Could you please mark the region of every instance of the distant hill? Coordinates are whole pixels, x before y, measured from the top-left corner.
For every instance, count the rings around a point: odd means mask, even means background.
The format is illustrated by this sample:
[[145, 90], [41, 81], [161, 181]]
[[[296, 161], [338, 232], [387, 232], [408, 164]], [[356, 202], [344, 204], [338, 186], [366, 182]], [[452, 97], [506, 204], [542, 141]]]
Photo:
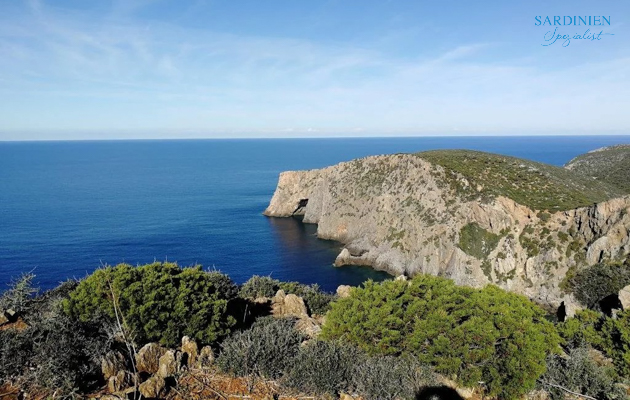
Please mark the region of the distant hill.
[[586, 177], [591, 177], [614, 186], [626, 194], [630, 194], [630, 144], [625, 144], [601, 148], [579, 156], [573, 159], [565, 165], [565, 168]]

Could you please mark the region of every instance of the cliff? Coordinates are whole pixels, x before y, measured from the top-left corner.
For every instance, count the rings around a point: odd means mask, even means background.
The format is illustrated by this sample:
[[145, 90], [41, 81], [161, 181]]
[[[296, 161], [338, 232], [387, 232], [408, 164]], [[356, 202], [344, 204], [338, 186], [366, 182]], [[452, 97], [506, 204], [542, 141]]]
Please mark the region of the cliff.
[[296, 210], [304, 222], [318, 224], [318, 237], [342, 242], [345, 246], [335, 261], [336, 265], [365, 265], [397, 275], [431, 274], [452, 278], [457, 284], [478, 287], [490, 283], [527, 296], [540, 303], [558, 308], [563, 301], [568, 305], [576, 303], [573, 296], [563, 291], [565, 277], [584, 267], [601, 261], [623, 257], [630, 252], [630, 196], [624, 196], [615, 187], [561, 168], [514, 158], [478, 152], [456, 150], [368, 157], [317, 170], [282, 172], [277, 188], [264, 214], [273, 217], [290, 217], [302, 200], [308, 199], [306, 206]]

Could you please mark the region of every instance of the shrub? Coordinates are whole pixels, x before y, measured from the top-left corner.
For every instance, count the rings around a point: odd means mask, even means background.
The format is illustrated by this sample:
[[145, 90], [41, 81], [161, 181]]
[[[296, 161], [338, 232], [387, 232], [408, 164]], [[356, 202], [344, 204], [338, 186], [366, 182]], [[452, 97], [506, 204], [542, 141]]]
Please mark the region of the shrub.
[[387, 281], [380, 284], [369, 282], [353, 291], [350, 297], [336, 301], [327, 317], [322, 334], [324, 338], [346, 340], [371, 354], [395, 355], [411, 351], [423, 362], [434, 365], [437, 371], [457, 378], [463, 385], [472, 386], [483, 380], [488, 395], [509, 398], [515, 398], [531, 389], [545, 369], [545, 361], [547, 354], [558, 350], [559, 337], [552, 324], [545, 320], [545, 313], [525, 297], [504, 291], [492, 285], [480, 290], [456, 286], [451, 280], [430, 276], [418, 276], [409, 282]]
[[623, 262], [617, 262], [599, 263], [576, 273], [574, 277], [569, 282], [569, 286], [579, 301], [588, 307], [594, 309], [599, 309], [599, 301], [611, 294], [616, 294], [624, 287], [630, 284], [630, 256]]
[[409, 357], [376, 356], [366, 358], [364, 362], [356, 365], [353, 375], [353, 386], [358, 393], [367, 400], [414, 399], [423, 387], [438, 385], [433, 369], [426, 365], [420, 364], [416, 358]]
[[603, 322], [603, 316], [595, 311], [589, 310], [581, 310], [576, 313], [575, 317], [569, 319], [557, 325], [558, 332], [564, 341], [567, 348], [576, 348], [590, 345], [599, 349], [603, 349], [604, 341], [601, 332], [601, 326]]
[[94, 390], [98, 386], [100, 377], [100, 359], [110, 343], [110, 338], [102, 324], [84, 323], [69, 318], [61, 308], [60, 300], [65, 296], [71, 283], [64, 283], [59, 287], [29, 301], [25, 308], [30, 311], [22, 316], [29, 326], [23, 330], [0, 330], [0, 382], [4, 380], [16, 383], [26, 390], [33, 388], [55, 390], [60, 397], [78, 391]]
[[363, 362], [365, 355], [360, 352], [354, 346], [335, 341], [314, 341], [301, 348], [297, 356], [292, 362], [286, 378], [286, 385], [307, 393], [319, 395], [336, 395], [340, 392], [346, 392], [351, 391], [355, 365]]
[[280, 282], [268, 276], [261, 276], [255, 275], [243, 284], [240, 290], [240, 297], [254, 299], [261, 297], [273, 297], [279, 289]]
[[626, 378], [630, 378], [630, 308], [618, 314], [616, 318], [605, 318], [601, 326], [601, 334], [603, 342], [602, 348], [606, 354], [612, 358], [618, 373]]
[[603, 400], [628, 399], [625, 391], [621, 386], [615, 383], [614, 372], [611, 368], [599, 365], [591, 358], [587, 347], [580, 347], [571, 350], [566, 358], [555, 355], [550, 355], [547, 361], [547, 371], [540, 379], [540, 387], [544, 389], [549, 393], [551, 400], [562, 400], [566, 399], [567, 392], [559, 388], [559, 386], [577, 393]]
[[306, 337], [294, 329], [295, 321], [291, 319], [276, 319], [272, 317], [266, 317], [256, 322], [248, 331], [237, 332], [224, 340], [221, 347], [222, 349], [217, 361], [218, 365], [223, 371], [232, 373], [237, 376], [245, 377], [252, 375], [272, 379], [279, 378], [298, 352], [301, 343]]
[[500, 239], [500, 236], [487, 231], [476, 223], [469, 223], [460, 230], [458, 246], [466, 253], [479, 259], [485, 259], [496, 247]]
[[311, 314], [324, 315], [330, 308], [330, 303], [336, 299], [336, 295], [324, 292], [320, 288], [318, 284], [306, 285], [295, 282], [280, 282], [280, 288], [288, 294], [290, 293], [302, 297]]
[[4, 310], [11, 309], [18, 313], [22, 313], [26, 311], [26, 308], [29, 302], [38, 291], [38, 289], [33, 286], [33, 282], [35, 275], [31, 273], [26, 273], [21, 275], [18, 279], [12, 281], [8, 289], [1, 294], [0, 299], [0, 312]]
[[322, 315], [326, 313], [330, 308], [330, 304], [336, 297], [335, 295], [323, 292], [317, 284], [307, 285], [296, 282], [282, 282], [267, 276], [254, 276], [242, 285], [239, 295], [244, 298], [255, 299], [261, 297], [272, 297], [281, 289], [287, 294], [294, 294], [303, 298], [306, 305], [311, 313]]
[[157, 341], [166, 346], [175, 346], [185, 334], [204, 344], [212, 343], [228, 334], [236, 319], [227, 313], [228, 298], [224, 297], [229, 293], [223, 278], [218, 278], [216, 273], [205, 273], [200, 267], [182, 268], [172, 263], [154, 263], [138, 267], [122, 264], [115, 267], [107, 267], [98, 270], [81, 282], [64, 303], [64, 307], [68, 315], [85, 322], [98, 318], [115, 319], [114, 301], [116, 302], [128, 328], [134, 333], [136, 343], [141, 344], [153, 341]]

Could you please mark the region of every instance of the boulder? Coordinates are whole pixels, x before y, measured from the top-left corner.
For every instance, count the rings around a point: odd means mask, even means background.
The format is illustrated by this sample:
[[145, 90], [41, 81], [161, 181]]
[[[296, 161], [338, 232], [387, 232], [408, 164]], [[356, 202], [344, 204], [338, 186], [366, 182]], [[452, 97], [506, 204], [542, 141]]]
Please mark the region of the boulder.
[[630, 308], [630, 285], [628, 285], [621, 289], [618, 294], [619, 299], [624, 310]]
[[199, 349], [197, 343], [188, 336], [184, 336], [182, 339], [181, 351], [187, 355], [187, 365], [191, 366], [196, 364], [197, 358], [199, 353]]
[[120, 371], [124, 371], [126, 368], [126, 360], [123, 354], [117, 351], [109, 351], [101, 360], [101, 369], [104, 379], [108, 380], [112, 377], [116, 376]]
[[167, 378], [173, 376], [182, 370], [183, 358], [183, 353], [176, 351], [172, 350], [168, 350], [159, 359], [157, 375], [163, 378]]
[[210, 368], [214, 362], [215, 359], [213, 349], [209, 346], [205, 346], [201, 348], [201, 349], [195, 365], [199, 368], [205, 369], [206, 368]]
[[340, 298], [345, 298], [349, 297], [351, 293], [352, 287], [348, 285], [341, 285], [337, 287], [336, 293], [339, 297]]
[[301, 318], [297, 321], [295, 326], [296, 330], [305, 334], [311, 339], [315, 338], [319, 335], [321, 331], [321, 327], [315, 319], [308, 317], [304, 318]]
[[134, 384], [134, 378], [132, 374], [127, 371], [121, 370], [115, 375], [108, 378], [107, 388], [109, 392], [114, 393], [119, 392], [123, 390], [128, 388]]
[[272, 308], [272, 314], [277, 317], [287, 317], [308, 318], [309, 316], [306, 306], [302, 298], [294, 294], [285, 295], [284, 291], [279, 290], [273, 299]]
[[140, 394], [145, 398], [149, 399], [153, 399], [161, 397], [165, 394], [166, 390], [166, 383], [163, 377], [157, 376], [153, 376], [141, 384], [140, 383], [139, 390]]
[[139, 372], [147, 372], [151, 374], [155, 374], [159, 368], [159, 362], [160, 358], [165, 354], [167, 350], [156, 343], [149, 343], [141, 348], [138, 352], [136, 356], [136, 367]]
[[406, 281], [408, 280], [407, 276], [403, 275], [400, 275], [395, 278], [395, 281]]
[[10, 322], [8, 318], [4, 315], [4, 312], [0, 310], [0, 326], [4, 325]]

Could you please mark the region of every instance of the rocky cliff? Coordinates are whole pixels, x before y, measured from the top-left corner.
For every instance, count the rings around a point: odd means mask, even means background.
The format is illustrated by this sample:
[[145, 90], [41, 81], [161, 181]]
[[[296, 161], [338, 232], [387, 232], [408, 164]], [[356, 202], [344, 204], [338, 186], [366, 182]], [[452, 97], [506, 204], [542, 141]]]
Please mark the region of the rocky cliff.
[[589, 178], [580, 177], [565, 169], [504, 156], [465, 151], [432, 152], [368, 157], [317, 170], [284, 172], [280, 176], [277, 188], [264, 214], [273, 217], [303, 216], [303, 222], [318, 224], [318, 237], [342, 242], [345, 246], [335, 261], [336, 265], [365, 265], [397, 275], [432, 274], [451, 278], [458, 284], [479, 287], [489, 283], [523, 294], [542, 304], [557, 307], [564, 301], [566, 305], [575, 303], [573, 296], [565, 292], [565, 277], [584, 267], [604, 260], [621, 258], [630, 252], [630, 196], [624, 196], [612, 187]]

